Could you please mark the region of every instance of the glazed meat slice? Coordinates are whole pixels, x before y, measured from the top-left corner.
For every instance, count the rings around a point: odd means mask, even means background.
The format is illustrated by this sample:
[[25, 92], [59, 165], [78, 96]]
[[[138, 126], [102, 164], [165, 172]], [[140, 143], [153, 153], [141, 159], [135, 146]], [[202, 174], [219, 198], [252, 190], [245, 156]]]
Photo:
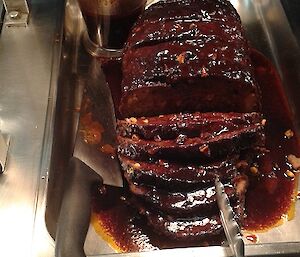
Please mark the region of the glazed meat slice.
[[[151, 7], [138, 21], [129, 40], [123, 56], [123, 79], [122, 84], [123, 90], [121, 99], [120, 110], [123, 117], [161, 115], [159, 114], [199, 111], [203, 112], [216, 111], [228, 112], [232, 111], [245, 112], [256, 111], [260, 109], [260, 99], [258, 87], [255, 80], [249, 56], [249, 49], [247, 41], [243, 36], [240, 20], [234, 8], [226, 1], [178, 1], [165, 1]], [[218, 12], [214, 8], [218, 5]], [[159, 13], [154, 14], [152, 9]], [[169, 7], [162, 9], [164, 5]]]
[[194, 113], [182, 113], [143, 118], [127, 118], [123, 120], [118, 120], [117, 125], [117, 133], [124, 137], [139, 137], [143, 139], [160, 141], [166, 139], [173, 139], [182, 134], [190, 138], [208, 134], [214, 135], [218, 135], [228, 131], [236, 130], [244, 126], [252, 124], [261, 124], [263, 119], [261, 114], [257, 113], [201, 113], [198, 112]]
[[[135, 67], [137, 72], [143, 71], [144, 75], [137, 74], [133, 71], [124, 76], [123, 83], [123, 90], [120, 107], [120, 112], [123, 117], [138, 116], [149, 116], [172, 113], [176, 113], [184, 111], [191, 112], [197, 111], [206, 112], [230, 112], [234, 111], [245, 112], [250, 112], [259, 110], [259, 100], [258, 89], [255, 84], [252, 74], [249, 69], [252, 66], [246, 66], [247, 70], [232, 63], [212, 60], [208, 59], [202, 59], [191, 66], [174, 62], [175, 65], [167, 66], [167, 65], [152, 67], [152, 64], [146, 64], [145, 68], [136, 67], [134, 62], [131, 67]], [[184, 48], [175, 58], [180, 60], [184, 56], [195, 56], [188, 49]], [[215, 61], [220, 66], [214, 66]], [[209, 55], [212, 54], [205, 52]]]
[[[229, 41], [238, 35], [240, 31], [242, 32], [240, 19], [238, 14], [231, 4], [226, 1], [217, 1], [213, 0], [209, 1], [199, 1], [195, 0], [189, 1], [172, 1], [161, 1], [149, 7], [138, 20], [132, 30], [131, 35], [127, 41], [126, 48], [137, 47], [142, 45], [167, 41], [174, 39], [179, 40], [195, 39], [199, 36], [213, 33], [216, 37], [222, 35], [223, 39]], [[244, 38], [241, 34], [239, 38]], [[227, 34], [229, 37], [225, 38]]]
[[[164, 42], [173, 41], [182, 41], [198, 39], [204, 38], [209, 36], [213, 37], [218, 38], [219, 41], [225, 41], [230, 43], [234, 40], [245, 40], [242, 33], [243, 31], [239, 22], [231, 23], [230, 25], [226, 23], [210, 22], [210, 23], [201, 21], [187, 20], [183, 23], [175, 22], [171, 20], [163, 21], [158, 19], [157, 21], [146, 24], [144, 23], [140, 26], [136, 26], [126, 46], [132, 50], [139, 47], [152, 45]], [[160, 30], [156, 29], [160, 26]]]
[[247, 149], [252, 149], [256, 147], [263, 147], [264, 145], [265, 138], [263, 126], [259, 125], [250, 125], [246, 127], [235, 131], [225, 132], [219, 135], [193, 138], [188, 138], [185, 136], [180, 136], [173, 140], [166, 140], [160, 141], [126, 138], [119, 136], [117, 137], [119, 142], [118, 153], [132, 159], [140, 161], [154, 159], [164, 159], [177, 161], [201, 161], [205, 162], [214, 160], [225, 156], [226, 157]]
[[[155, 45], [151, 45], [136, 49], [128, 49], [123, 59], [123, 72], [127, 75], [123, 79], [123, 84], [127, 84], [131, 82], [133, 86], [138, 87], [141, 83], [154, 82], [163, 82], [172, 85], [181, 86], [179, 82], [194, 79], [194, 83], [200, 86], [204, 78], [207, 79], [217, 77], [221, 80], [228, 80], [225, 74], [232, 75], [240, 71], [240, 78], [232, 77], [232, 87], [235, 80], [240, 82], [249, 77], [250, 66], [251, 62], [247, 54], [248, 50], [247, 46], [237, 40], [234, 41], [234, 47], [228, 47], [229, 42], [223, 42], [214, 35], [203, 35], [199, 38], [182, 42], [180, 41], [165, 42]], [[143, 65], [147, 62], [147, 66]], [[193, 83], [189, 82], [190, 86]]]
[[186, 164], [173, 163], [166, 160], [161, 160], [154, 162], [138, 162], [121, 155], [119, 157], [122, 169], [123, 169], [125, 177], [134, 183], [148, 185], [156, 186], [160, 188], [168, 189], [172, 190], [180, 188], [185, 189], [200, 187], [198, 185], [213, 184], [217, 175], [222, 182], [230, 179], [236, 175], [237, 171], [235, 164], [237, 161], [237, 156], [230, 157], [226, 160], [214, 162], [206, 165]]
[[164, 217], [158, 214], [154, 213], [148, 213], [146, 212], [148, 224], [154, 228], [156, 232], [167, 237], [177, 240], [191, 240], [204, 239], [205, 237], [219, 235], [223, 232], [223, 229], [218, 215], [210, 217], [199, 217], [191, 219], [175, 219], [173, 220], [168, 217], [164, 219]]
[[201, 216], [190, 218], [175, 218], [169, 215], [165, 215], [159, 212], [146, 209], [143, 205], [135, 203], [135, 205], [138, 209], [140, 214], [146, 217], [148, 225], [157, 233], [168, 238], [175, 240], [191, 241], [195, 240], [206, 239], [207, 237], [216, 236], [222, 234], [223, 230], [219, 215], [209, 216]]
[[[215, 214], [219, 212], [217, 205], [215, 186], [211, 185], [205, 187], [201, 187], [193, 190], [183, 190], [180, 188], [173, 192], [164, 190], [154, 186], [139, 185], [132, 182], [130, 178], [126, 177], [129, 184], [130, 191], [137, 197], [146, 203], [147, 206], [154, 210], [158, 210], [163, 213], [176, 217], [192, 217], [200, 214], [203, 215]], [[236, 215], [239, 219], [243, 216], [244, 210], [244, 200], [248, 185], [248, 178], [246, 175], [238, 174], [230, 180], [228, 179], [226, 183], [224, 183], [224, 189], [230, 200], [231, 205], [240, 209], [240, 213]]]
[[[136, 196], [140, 199], [148, 204], [154, 210], [158, 210], [167, 215], [168, 214], [172, 216], [179, 217], [193, 217], [199, 215], [199, 214], [204, 215], [218, 214], [219, 210], [217, 204], [215, 187], [211, 186], [186, 192], [171, 192], [156, 188], [156, 187], [143, 186], [134, 184], [128, 179], [130, 191]], [[238, 195], [233, 185], [227, 182], [224, 186], [226, 192], [230, 200], [231, 204], [235, 204], [238, 200]]]
[[[123, 59], [123, 72], [127, 75], [123, 79], [124, 84], [131, 82], [134, 84], [145, 82], [154, 82], [158, 81], [173, 84], [185, 80], [197, 77], [206, 78], [224, 76], [223, 74], [228, 74], [240, 71], [242, 78], [232, 78], [238, 80], [242, 80], [247, 77], [250, 70], [250, 59], [246, 54], [248, 50], [244, 44], [235, 42], [234, 47], [230, 48], [225, 47], [229, 42], [224, 43], [213, 35], [203, 35], [202, 37], [183, 42], [179, 41], [166, 42], [155, 45], [151, 45], [136, 49], [129, 49]], [[197, 84], [201, 86], [201, 81]]]
[[[197, 209], [193, 204], [201, 206], [201, 190], [188, 193], [179, 194], [167, 192], [162, 193], [162, 191], [158, 190], [154, 191], [152, 196], [148, 188], [134, 185], [131, 189], [134, 194], [142, 198], [145, 201], [142, 201], [136, 197], [130, 199], [130, 204], [139, 211], [140, 214], [146, 217], [148, 225], [157, 233], [172, 239], [175, 240], [186, 240], [190, 241], [202, 239], [212, 236], [221, 235], [222, 231], [223, 231], [218, 212], [218, 208], [212, 207], [215, 202], [215, 193], [214, 188], [206, 188], [204, 193], [207, 201], [207, 204], [202, 204], [202, 208]], [[231, 205], [234, 210], [237, 222], [241, 222], [244, 217], [244, 199], [248, 184], [248, 178], [244, 175], [239, 175], [231, 181], [234, 186], [234, 191], [230, 183], [226, 185], [225, 189], [228, 195], [231, 196]], [[184, 201], [189, 194], [197, 199], [183, 207], [177, 206], [176, 212], [172, 203], [181, 205], [181, 200]], [[192, 216], [188, 210], [188, 206], [195, 211]], [[205, 212], [210, 208], [212, 208], [213, 212]], [[151, 199], [153, 195], [155, 199]], [[199, 193], [199, 195], [192, 195]]]
[[[240, 23], [240, 19], [238, 13], [230, 3], [229, 1], [225, 0], [164, 0], [150, 6], [138, 20], [136, 24], [137, 29], [141, 24], [149, 24], [160, 20], [164, 21], [169, 20], [201, 20], [208, 23], [216, 21], [222, 23], [231, 22], [231, 21]], [[135, 31], [134, 28], [132, 34], [136, 33], [136, 29]]]

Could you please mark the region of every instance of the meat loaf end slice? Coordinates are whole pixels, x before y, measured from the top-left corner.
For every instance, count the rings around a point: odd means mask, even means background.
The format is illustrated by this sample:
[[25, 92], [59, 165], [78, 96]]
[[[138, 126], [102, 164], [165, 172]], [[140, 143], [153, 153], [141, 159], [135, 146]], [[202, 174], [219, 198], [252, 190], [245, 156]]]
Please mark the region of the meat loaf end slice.
[[135, 201], [134, 205], [138, 208], [139, 213], [147, 219], [147, 223], [156, 233], [171, 239], [176, 240], [190, 241], [204, 239], [208, 237], [215, 236], [222, 234], [223, 230], [221, 222], [219, 215], [209, 216], [201, 216], [190, 218], [174, 218], [169, 215], [165, 215], [159, 212], [149, 210], [139, 203]]
[[[140, 16], [136, 23], [137, 30], [141, 24], [147, 24], [154, 23], [160, 20], [166, 21], [167, 20], [179, 20], [177, 19], [186, 20], [202, 20], [206, 22], [214, 22], [212, 21], [223, 23], [229, 20], [236, 20], [239, 22], [241, 21], [237, 12], [230, 2], [226, 0], [164, 0], [156, 3], [152, 5], [146, 10], [142, 16]], [[133, 33], [136, 33], [137, 31], [133, 29]]]
[[[155, 19], [156, 15], [149, 11], [142, 15], [134, 28], [123, 55], [123, 69], [122, 94], [120, 106], [120, 111], [123, 117], [138, 116], [148, 116], [185, 111], [190, 112], [198, 111], [205, 112], [213, 111], [226, 112], [234, 111], [241, 112], [250, 112], [260, 110], [260, 95], [258, 86], [255, 80], [253, 70], [249, 56], [249, 49], [247, 41], [244, 37], [239, 18], [233, 7], [225, 1], [178, 1], [166, 1], [150, 7], [161, 12], [160, 22], [155, 25]], [[158, 33], [152, 32], [153, 36], [150, 41], [141, 41], [143, 28], [152, 27], [153, 32], [156, 25]], [[235, 27], [234, 31], [224, 28], [224, 22], [229, 27]], [[220, 7], [218, 12], [212, 9], [216, 4]], [[191, 23], [191, 13], [195, 16], [194, 23]], [[161, 9], [164, 5], [169, 7], [166, 9]], [[175, 31], [170, 33], [168, 27]], [[205, 24], [202, 29], [201, 23]]]

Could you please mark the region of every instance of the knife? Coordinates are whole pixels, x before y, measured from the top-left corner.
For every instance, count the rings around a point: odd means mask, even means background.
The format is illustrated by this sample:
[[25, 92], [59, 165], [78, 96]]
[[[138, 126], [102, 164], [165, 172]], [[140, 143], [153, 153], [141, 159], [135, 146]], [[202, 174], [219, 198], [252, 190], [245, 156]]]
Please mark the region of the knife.
[[[116, 121], [113, 102], [110, 90], [105, 80], [104, 74], [101, 68], [101, 63], [95, 59], [91, 66], [88, 78], [85, 82], [85, 92], [82, 97], [80, 116], [77, 131], [75, 143], [73, 152], [73, 156], [80, 160], [102, 177], [104, 184], [119, 187], [123, 187], [123, 181], [118, 160], [114, 152], [117, 146], [116, 139]], [[87, 138], [87, 134], [92, 134], [93, 137], [93, 131], [98, 135], [98, 142], [93, 142]], [[86, 115], [90, 115], [92, 120], [87, 122]]]
[[220, 211], [220, 215], [222, 224], [225, 232], [226, 238], [232, 251], [234, 257], [244, 257], [244, 250], [245, 248], [241, 233], [240, 228], [234, 217], [234, 213], [232, 208], [230, 205], [229, 199], [224, 189], [224, 185], [220, 182], [219, 178], [216, 178], [215, 183], [217, 199], [217, 201]]

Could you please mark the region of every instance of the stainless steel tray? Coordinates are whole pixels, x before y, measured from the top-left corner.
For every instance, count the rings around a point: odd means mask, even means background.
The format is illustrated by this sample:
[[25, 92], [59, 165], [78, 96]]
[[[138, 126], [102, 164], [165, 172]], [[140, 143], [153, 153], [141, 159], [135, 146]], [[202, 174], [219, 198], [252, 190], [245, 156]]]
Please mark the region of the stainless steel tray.
[[[68, 205], [70, 209], [60, 208], [64, 198], [64, 193], [70, 186], [67, 168], [68, 162], [71, 155], [79, 112], [81, 95], [84, 84], [93, 75], [89, 73], [91, 65], [99, 65], [96, 60], [84, 52], [80, 39], [84, 26], [80, 12], [75, 0], [68, 0], [66, 4], [64, 30], [64, 37], [62, 49], [60, 74], [58, 82], [55, 120], [52, 153], [47, 196], [46, 223], [49, 232], [56, 240], [56, 256], [83, 256], [82, 245], [85, 240], [84, 248], [86, 254], [90, 256], [100, 255], [113, 256], [114, 250], [96, 234], [92, 226], [89, 227], [87, 237], [85, 238], [85, 231], [75, 232], [83, 234], [78, 235], [71, 230], [70, 224], [74, 211], [78, 214], [87, 212], [86, 205], [81, 207], [78, 203], [82, 203], [86, 200], [78, 198]], [[276, 67], [282, 79], [285, 91], [291, 107], [295, 124], [298, 130], [300, 126], [300, 101], [298, 101], [300, 94], [300, 48], [293, 34], [281, 4], [280, 0], [231, 0], [241, 16], [248, 38], [254, 47], [270, 58]], [[296, 218], [293, 220], [259, 235], [260, 243], [252, 244], [246, 241], [246, 256], [300, 256], [300, 205], [299, 200], [296, 205]], [[118, 254], [118, 256], [166, 256], [172, 254], [179, 256], [185, 255], [190, 256], [210, 255], [215, 256], [230, 256], [230, 250], [226, 247], [218, 246], [214, 247], [203, 247], [163, 250], [149, 252]], [[87, 172], [83, 181], [89, 176]], [[78, 190], [82, 190], [78, 182]]]

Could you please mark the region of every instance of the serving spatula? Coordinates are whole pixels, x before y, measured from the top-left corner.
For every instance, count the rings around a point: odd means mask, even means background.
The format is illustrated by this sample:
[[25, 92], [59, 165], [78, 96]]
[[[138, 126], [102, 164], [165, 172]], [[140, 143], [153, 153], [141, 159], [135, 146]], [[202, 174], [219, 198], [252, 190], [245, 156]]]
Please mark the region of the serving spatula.
[[101, 151], [101, 147], [106, 146], [110, 149], [116, 149], [116, 120], [111, 92], [105, 80], [105, 78], [100, 66], [100, 63], [95, 61], [92, 65], [90, 71], [90, 75], [85, 84], [85, 95], [82, 97], [89, 97], [92, 108], [93, 116], [95, 120], [94, 122], [98, 123], [102, 130], [98, 132], [101, 139], [99, 143], [92, 144], [85, 139], [84, 133], [81, 129], [84, 117], [88, 113], [84, 113], [84, 106], [86, 103], [82, 100], [81, 109], [81, 113], [78, 125], [77, 133], [74, 147], [73, 156], [84, 162], [88, 166], [102, 177], [104, 184], [120, 187], [124, 186], [120, 170], [120, 166], [116, 156], [110, 152]]

